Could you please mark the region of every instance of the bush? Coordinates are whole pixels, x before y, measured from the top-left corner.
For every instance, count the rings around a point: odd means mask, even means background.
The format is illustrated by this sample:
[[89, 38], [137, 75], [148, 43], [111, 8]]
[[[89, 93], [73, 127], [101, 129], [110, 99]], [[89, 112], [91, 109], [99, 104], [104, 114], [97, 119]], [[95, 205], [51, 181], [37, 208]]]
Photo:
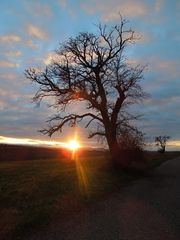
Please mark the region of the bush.
[[130, 166], [132, 162], [143, 162], [144, 160], [143, 150], [145, 145], [144, 140], [144, 134], [136, 129], [132, 129], [134, 130], [128, 131], [126, 130], [121, 133], [118, 139], [119, 151], [118, 153], [121, 159], [121, 163], [123, 160], [123, 165], [127, 167], [129, 167]]

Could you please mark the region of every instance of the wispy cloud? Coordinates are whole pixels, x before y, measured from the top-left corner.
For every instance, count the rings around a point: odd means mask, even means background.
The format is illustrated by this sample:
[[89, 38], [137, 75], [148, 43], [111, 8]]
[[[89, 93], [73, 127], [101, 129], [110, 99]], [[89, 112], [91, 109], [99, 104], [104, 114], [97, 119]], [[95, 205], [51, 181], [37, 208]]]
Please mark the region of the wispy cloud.
[[22, 52], [19, 50], [15, 51], [8, 51], [4, 54], [7, 56], [10, 57], [17, 57], [22, 55]]
[[17, 78], [16, 74], [10, 73], [4, 73], [0, 74], [0, 79], [7, 80], [13, 80]]
[[50, 5], [43, 3], [37, 2], [39, 1], [35, 2], [29, 2], [28, 0], [27, 10], [28, 8], [28, 10], [33, 16], [38, 17], [51, 17], [53, 14], [52, 10]]
[[33, 49], [38, 49], [38, 45], [33, 42], [32, 40], [27, 40], [29, 41], [25, 42], [25, 45]]
[[148, 10], [148, 8], [144, 2], [140, 1], [126, 0], [128, 1], [116, 0], [109, 1], [105, 0], [93, 0], [95, 1], [85, 2], [82, 5], [82, 7], [87, 13], [92, 14], [99, 12], [103, 15], [102, 16], [103, 20], [108, 21], [116, 20], [119, 19], [119, 13], [120, 13], [124, 16], [129, 17], [144, 16]]
[[45, 141], [36, 139], [22, 138], [18, 138], [10, 137], [0, 136], [0, 143], [13, 144], [31, 145], [40, 145], [56, 147], [56, 146], [59, 147], [67, 147], [67, 143], [60, 142], [56, 141]]
[[16, 63], [6, 60], [0, 60], [0, 67], [5, 68], [14, 68], [20, 66], [18, 65], [20, 64]]
[[10, 43], [20, 42], [21, 41], [21, 37], [17, 35], [13, 34], [8, 34], [10, 35], [1, 35], [0, 38], [0, 43], [7, 43], [5, 44]]
[[144, 33], [141, 32], [137, 32], [136, 30], [135, 38], [137, 34], [138, 39], [137, 42], [137, 44], [141, 43], [139, 44], [147, 44], [151, 42], [153, 38], [153, 36], [148, 33], [142, 32]]
[[165, 81], [169, 81], [169, 80], [180, 76], [179, 60], [171, 60], [161, 59], [157, 57], [153, 57], [150, 61], [151, 72], [152, 71], [156, 71], [160, 73], [165, 76], [167, 76], [163, 79], [161, 80]]
[[62, 8], [66, 8], [67, 6], [67, 0], [58, 0], [59, 3]]
[[163, 2], [161, 1], [163, 0], [156, 0], [155, 3], [155, 11], [158, 12], [161, 10]]
[[28, 24], [27, 29], [27, 31], [28, 35], [29, 35], [38, 39], [42, 40], [46, 40], [48, 37], [47, 33], [44, 31], [39, 27], [32, 24]]
[[171, 108], [170, 110], [169, 108], [169, 113], [172, 109], [173, 104], [175, 106], [177, 106], [180, 101], [180, 96], [168, 96], [170, 97], [162, 98], [151, 98], [147, 100], [146, 99], [146, 104], [150, 106], [151, 107], [162, 108], [164, 106], [166, 108], [170, 106]]
[[60, 62], [60, 56], [57, 56], [59, 55], [54, 52], [51, 52], [47, 54], [42, 60], [44, 64], [48, 65], [52, 63], [54, 61], [59, 60]]

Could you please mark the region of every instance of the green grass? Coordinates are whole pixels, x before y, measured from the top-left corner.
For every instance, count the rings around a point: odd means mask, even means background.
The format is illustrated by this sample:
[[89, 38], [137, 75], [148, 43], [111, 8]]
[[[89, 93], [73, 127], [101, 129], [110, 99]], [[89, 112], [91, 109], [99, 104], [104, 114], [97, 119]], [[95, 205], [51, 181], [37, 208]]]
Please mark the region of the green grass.
[[[108, 162], [103, 153], [101, 154], [87, 154], [80, 157], [78, 162], [62, 159], [36, 160], [0, 162], [0, 211], [1, 215], [0, 226], [0, 239], [17, 238], [25, 238], [30, 234], [48, 225], [52, 220], [69, 215], [73, 212], [83, 208], [86, 204], [90, 204], [99, 198], [117, 189], [122, 185], [139, 176], [138, 174], [132, 173], [115, 173], [107, 168]], [[159, 155], [155, 154], [147, 157], [147, 169], [152, 169], [168, 159], [176, 157], [179, 153], [170, 153], [163, 155]]]

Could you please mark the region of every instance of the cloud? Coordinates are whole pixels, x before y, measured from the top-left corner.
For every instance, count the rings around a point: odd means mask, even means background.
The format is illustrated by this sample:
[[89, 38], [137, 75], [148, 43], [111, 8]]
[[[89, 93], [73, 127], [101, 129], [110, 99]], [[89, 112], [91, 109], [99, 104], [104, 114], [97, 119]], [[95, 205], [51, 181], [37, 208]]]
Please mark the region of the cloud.
[[65, 12], [67, 16], [68, 14], [70, 18], [75, 18], [77, 16], [77, 12], [80, 8], [79, 3], [78, 1], [60, 0], [56, 1], [59, 3], [60, 9], [60, 10]]
[[[162, 94], [169, 93], [172, 88], [175, 94], [177, 91], [180, 85], [179, 77], [180, 75], [179, 61], [174, 59], [165, 59], [158, 57], [160, 56], [153, 55], [155, 56], [149, 56], [149, 57], [145, 59], [141, 57], [142, 58], [132, 58], [129, 60], [127, 62], [133, 65], [138, 65], [138, 64], [147, 66], [146, 70], [144, 72], [145, 79], [142, 81], [144, 89], [147, 89], [149, 92], [158, 94], [158, 92]], [[166, 87], [166, 91], [164, 90], [161, 89], [165, 89]]]
[[42, 40], [46, 40], [48, 38], [47, 33], [46, 33], [40, 28], [32, 24], [29, 24], [27, 27], [27, 31], [29, 35], [38, 39]]
[[4, 60], [0, 60], [0, 67], [5, 68], [14, 68], [19, 66], [19, 64], [11, 62], [12, 61]]
[[169, 80], [180, 76], [180, 74], [179, 61], [173, 60], [164, 60], [157, 57], [153, 57], [150, 61], [150, 65], [151, 71], [156, 71], [160, 73], [166, 77], [162, 79], [164, 80], [162, 81], [169, 81]]
[[168, 98], [168, 96], [165, 98], [151, 98], [147, 100], [146, 101], [146, 105], [148, 105], [153, 108], [153, 107], [158, 108], [159, 108], [166, 107], [164, 108], [170, 107], [171, 110], [169, 112], [173, 110], [172, 106], [178, 106], [178, 104], [180, 101], [180, 96], [169, 96]]
[[[54, 62], [63, 62], [64, 60], [64, 56], [62, 56], [59, 54], [55, 52], [49, 52], [49, 53], [45, 55], [45, 57], [38, 59], [46, 65], [48, 65]], [[72, 54], [68, 53], [69, 56]]]
[[19, 138], [0, 136], [0, 143], [12, 144], [35, 145], [51, 146], [54, 147], [66, 147], [67, 145], [67, 143], [60, 142], [58, 141], [46, 141], [34, 139], [24, 138]]
[[12, 80], [16, 79], [17, 76], [15, 74], [11, 73], [2, 73], [4, 74], [0, 74], [0, 79], [7, 80]]
[[139, 44], [147, 44], [151, 42], [153, 37], [152, 36], [151, 34], [143, 32], [144, 33], [140, 32], [137, 32], [136, 30], [135, 36], [136, 38], [136, 34], [138, 39], [136, 43]]
[[63, 9], [67, 7], [67, 0], [58, 0], [58, 1], [60, 5]]
[[11, 57], [17, 57], [22, 55], [22, 52], [18, 50], [16, 51], [9, 51], [5, 53], [6, 56]]
[[61, 58], [60, 57], [57, 53], [53, 52], [50, 52], [50, 54], [49, 52], [43, 60], [44, 64], [48, 65], [52, 63], [54, 61], [59, 60], [59, 62]]
[[38, 45], [33, 42], [32, 40], [28, 40], [25, 44], [27, 46], [33, 49], [38, 49]]
[[103, 20], [107, 21], [111, 21], [119, 19], [119, 13], [123, 14], [121, 15], [123, 16], [130, 17], [143, 16], [147, 13], [148, 9], [148, 8], [144, 2], [140, 1], [136, 1], [130, 0], [126, 1], [118, 0], [109, 1], [105, 0], [93, 0], [95, 1], [88, 2], [82, 4], [82, 7], [87, 13], [92, 14], [99, 12], [101, 13]]
[[163, 2], [161, 1], [163, 0], [156, 0], [155, 3], [155, 11], [158, 12], [161, 10]]
[[52, 53], [48, 53], [47, 55], [43, 60], [44, 64], [48, 65], [52, 63], [50, 62], [52, 62], [54, 58], [54, 54]]
[[161, 60], [155, 63], [157, 64], [155, 65], [157, 69], [160, 69], [164, 71], [170, 71], [170, 72], [175, 70], [179, 65], [179, 63], [174, 60]]
[[16, 43], [21, 41], [21, 37], [17, 35], [13, 34], [8, 34], [10, 35], [4, 35], [0, 36], [0, 43], [7, 43], [5, 44], [10, 43], [15, 43], [16, 41]]
[[47, 17], [51, 17], [52, 15], [52, 10], [50, 6], [51, 5], [45, 4], [44, 4], [37, 2], [32, 2], [31, 4], [29, 1], [27, 7], [30, 12], [33, 16], [37, 16], [38, 18], [38, 16], [42, 17], [40, 16]]
[[[0, 43], [3, 44], [10, 44], [22, 42], [27, 46], [33, 49], [37, 49], [38, 47], [38, 45], [33, 42], [33, 40], [29, 39], [31, 40], [24, 41], [20, 36], [12, 34], [8, 35], [1, 35], [0, 38]], [[47, 39], [47, 34], [44, 32], [39, 28], [34, 26], [35, 25], [29, 24], [28, 27], [28, 33], [29, 35], [42, 40], [45, 39]], [[19, 56], [21, 55], [20, 51], [13, 51], [15, 52], [10, 51], [6, 54], [4, 55], [11, 56]]]
[[175, 140], [172, 140], [168, 141], [167, 145], [173, 147], [175, 147], [180, 148], [180, 141]]

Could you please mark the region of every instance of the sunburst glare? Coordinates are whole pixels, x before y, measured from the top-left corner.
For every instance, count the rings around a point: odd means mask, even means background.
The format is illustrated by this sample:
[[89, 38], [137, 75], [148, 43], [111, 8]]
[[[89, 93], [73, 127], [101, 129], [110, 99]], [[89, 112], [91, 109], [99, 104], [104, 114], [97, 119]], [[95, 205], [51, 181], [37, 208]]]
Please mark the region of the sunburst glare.
[[67, 144], [67, 148], [71, 150], [75, 151], [81, 147], [79, 143], [76, 139], [72, 139], [74, 140], [70, 140]]

